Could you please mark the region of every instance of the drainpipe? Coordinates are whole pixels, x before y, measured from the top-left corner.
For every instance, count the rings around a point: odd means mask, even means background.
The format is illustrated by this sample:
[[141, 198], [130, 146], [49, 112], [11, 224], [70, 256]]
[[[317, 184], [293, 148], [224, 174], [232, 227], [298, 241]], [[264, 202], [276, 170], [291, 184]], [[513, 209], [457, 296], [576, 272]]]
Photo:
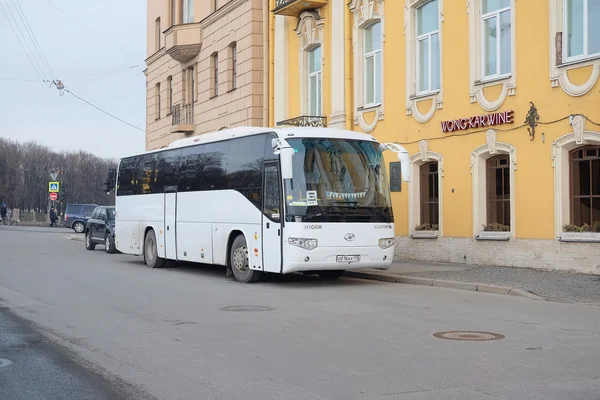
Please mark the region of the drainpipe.
[[263, 94], [262, 98], [263, 102], [263, 127], [269, 127], [269, 112], [270, 90], [269, 70], [270, 68], [270, 43], [269, 39], [270, 33], [270, 7], [270, 0], [264, 0], [263, 9], [263, 32], [262, 30], [263, 39]]

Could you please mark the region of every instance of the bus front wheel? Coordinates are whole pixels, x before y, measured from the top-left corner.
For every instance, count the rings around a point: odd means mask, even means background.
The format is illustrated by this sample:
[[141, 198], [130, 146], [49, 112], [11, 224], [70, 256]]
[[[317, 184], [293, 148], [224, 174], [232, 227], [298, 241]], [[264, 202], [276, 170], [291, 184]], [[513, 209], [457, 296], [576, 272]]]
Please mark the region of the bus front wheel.
[[230, 252], [230, 266], [236, 279], [240, 282], [245, 283], [253, 283], [258, 281], [262, 278], [263, 274], [261, 271], [253, 270], [249, 268], [249, 261], [247, 245], [244, 235], [239, 235], [234, 239]]
[[158, 257], [157, 243], [155, 234], [154, 230], [149, 230], [145, 237], [144, 246], [144, 261], [147, 266], [151, 268], [161, 268], [166, 264], [166, 259]]

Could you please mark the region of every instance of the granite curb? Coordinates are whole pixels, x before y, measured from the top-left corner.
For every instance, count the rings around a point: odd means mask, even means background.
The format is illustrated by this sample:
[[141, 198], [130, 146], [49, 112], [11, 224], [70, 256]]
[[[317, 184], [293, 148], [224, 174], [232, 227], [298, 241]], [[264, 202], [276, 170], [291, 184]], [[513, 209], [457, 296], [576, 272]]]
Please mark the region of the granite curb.
[[481, 283], [444, 280], [429, 278], [418, 277], [367, 272], [355, 271], [345, 271], [344, 276], [370, 280], [373, 280], [386, 282], [439, 287], [496, 294], [524, 297], [537, 300], [546, 300], [542, 297], [519, 288], [514, 288]]

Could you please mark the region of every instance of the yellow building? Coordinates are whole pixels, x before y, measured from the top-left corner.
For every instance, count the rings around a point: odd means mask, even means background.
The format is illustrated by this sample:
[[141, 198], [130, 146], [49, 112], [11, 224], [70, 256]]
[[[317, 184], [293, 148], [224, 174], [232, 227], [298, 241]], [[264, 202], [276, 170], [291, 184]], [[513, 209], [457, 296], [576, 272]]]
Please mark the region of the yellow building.
[[600, 23], [600, 2], [596, 0], [351, 0], [271, 0], [270, 43], [270, 123], [274, 125], [324, 125], [371, 133], [383, 142], [396, 142], [406, 147], [412, 157], [412, 181], [400, 182], [392, 154], [385, 154], [389, 161], [399, 259], [403, 259], [570, 270], [600, 274]]

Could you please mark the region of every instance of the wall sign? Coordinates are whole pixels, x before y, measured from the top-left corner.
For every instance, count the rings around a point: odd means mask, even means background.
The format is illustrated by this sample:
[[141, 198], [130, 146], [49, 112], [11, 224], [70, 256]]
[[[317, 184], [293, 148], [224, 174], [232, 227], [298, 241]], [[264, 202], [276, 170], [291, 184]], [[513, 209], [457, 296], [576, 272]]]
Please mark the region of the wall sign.
[[397, 192], [401, 191], [402, 184], [401, 173], [401, 162], [390, 162], [389, 170], [390, 178], [390, 192]]
[[513, 109], [508, 111], [500, 112], [486, 115], [482, 115], [441, 122], [441, 128], [444, 133], [449, 132], [471, 129], [476, 128], [481, 128], [504, 124], [510, 124], [514, 122], [514, 113]]

